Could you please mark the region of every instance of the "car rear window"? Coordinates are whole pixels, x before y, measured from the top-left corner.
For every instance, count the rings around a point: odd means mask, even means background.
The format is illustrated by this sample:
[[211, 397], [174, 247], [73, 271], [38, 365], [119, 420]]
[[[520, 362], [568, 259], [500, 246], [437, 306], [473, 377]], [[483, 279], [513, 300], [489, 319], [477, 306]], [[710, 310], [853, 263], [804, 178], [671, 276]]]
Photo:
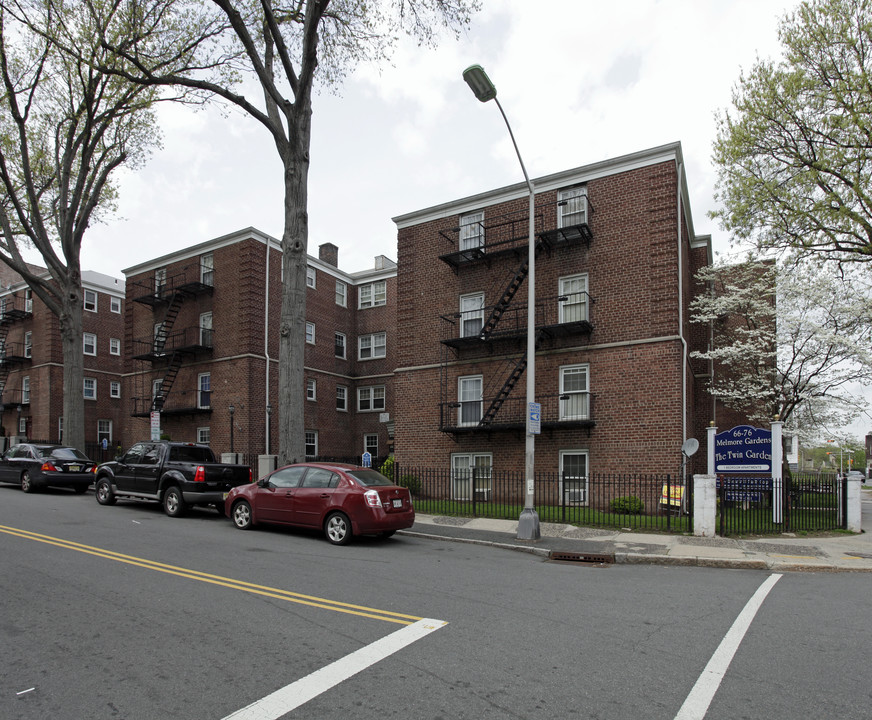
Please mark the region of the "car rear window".
[[88, 460], [87, 456], [75, 448], [47, 448], [42, 451], [43, 456], [51, 456], [63, 460]]
[[394, 483], [377, 471], [369, 469], [361, 469], [348, 471], [349, 475], [357, 480], [362, 486], [387, 486], [394, 485]]
[[193, 446], [170, 446], [170, 460], [180, 462], [203, 463], [211, 463], [215, 461], [214, 456], [210, 448]]

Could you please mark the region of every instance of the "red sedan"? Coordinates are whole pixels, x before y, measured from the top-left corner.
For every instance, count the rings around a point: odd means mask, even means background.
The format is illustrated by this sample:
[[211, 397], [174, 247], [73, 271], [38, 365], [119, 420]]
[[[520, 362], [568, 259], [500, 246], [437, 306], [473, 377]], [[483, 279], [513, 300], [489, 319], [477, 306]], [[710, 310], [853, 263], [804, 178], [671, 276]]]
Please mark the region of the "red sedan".
[[373, 469], [345, 464], [315, 463], [300, 463], [279, 468], [257, 482], [236, 487], [229, 492], [225, 502], [225, 512], [238, 529], [247, 530], [260, 523], [269, 523], [322, 529], [329, 541], [337, 545], [344, 545], [355, 535], [367, 533], [389, 538], [396, 530], [412, 527], [415, 515], [408, 489], [397, 485]]

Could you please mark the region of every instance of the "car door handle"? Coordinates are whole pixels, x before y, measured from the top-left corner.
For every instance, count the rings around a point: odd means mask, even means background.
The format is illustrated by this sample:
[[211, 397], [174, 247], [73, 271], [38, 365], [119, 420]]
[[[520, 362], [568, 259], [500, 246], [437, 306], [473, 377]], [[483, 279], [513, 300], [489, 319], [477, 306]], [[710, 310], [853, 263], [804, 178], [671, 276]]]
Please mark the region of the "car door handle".
[[330, 495], [326, 493], [322, 493], [319, 498], [326, 499], [330, 497]]

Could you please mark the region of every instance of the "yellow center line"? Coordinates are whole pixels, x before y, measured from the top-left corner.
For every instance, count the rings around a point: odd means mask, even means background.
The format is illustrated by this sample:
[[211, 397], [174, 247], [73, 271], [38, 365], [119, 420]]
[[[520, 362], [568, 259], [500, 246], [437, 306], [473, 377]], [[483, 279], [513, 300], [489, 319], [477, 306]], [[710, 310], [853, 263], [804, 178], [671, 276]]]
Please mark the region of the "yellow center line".
[[405, 625], [410, 625], [422, 619], [420, 617], [341, 602], [233, 579], [167, 564], [157, 562], [54, 537], [7, 526], [0, 525], [0, 532], [10, 535], [123, 563], [151, 570], [267, 597], [274, 598], [303, 605]]

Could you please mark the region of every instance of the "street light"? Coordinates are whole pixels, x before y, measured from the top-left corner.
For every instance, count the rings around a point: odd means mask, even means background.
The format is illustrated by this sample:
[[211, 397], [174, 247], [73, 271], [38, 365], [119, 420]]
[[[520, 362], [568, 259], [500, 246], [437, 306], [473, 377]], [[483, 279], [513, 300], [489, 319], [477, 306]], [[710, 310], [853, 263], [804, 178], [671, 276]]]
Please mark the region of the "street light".
[[231, 404], [228, 409], [230, 416], [230, 451], [232, 455], [234, 452], [234, 419], [235, 407]]
[[531, 430], [530, 414], [533, 408], [535, 393], [535, 258], [534, 222], [535, 189], [529, 178], [507, 117], [497, 97], [497, 90], [483, 69], [480, 65], [472, 65], [463, 72], [463, 78], [480, 102], [495, 101], [505, 122], [515, 149], [529, 192], [528, 275], [527, 329], [526, 406], [527, 410], [525, 456], [525, 478], [526, 482], [525, 505], [519, 519], [517, 534], [517, 540], [538, 540], [540, 536], [539, 518], [534, 506], [534, 462], [535, 436]]

